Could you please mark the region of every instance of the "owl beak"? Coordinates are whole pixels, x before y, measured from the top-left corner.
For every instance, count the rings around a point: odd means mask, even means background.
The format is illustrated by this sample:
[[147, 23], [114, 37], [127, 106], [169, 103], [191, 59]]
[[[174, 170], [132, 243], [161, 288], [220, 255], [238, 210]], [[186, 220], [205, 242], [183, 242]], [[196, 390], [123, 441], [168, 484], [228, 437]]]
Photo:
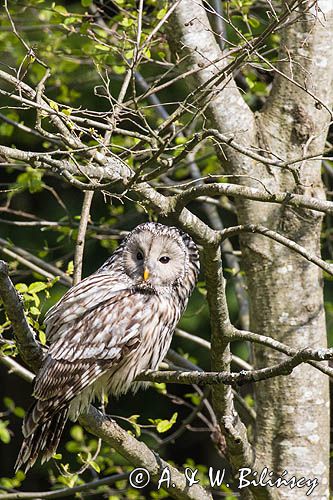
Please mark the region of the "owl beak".
[[149, 278], [150, 274], [148, 269], [146, 268], [144, 268], [143, 277], [144, 281], [147, 281]]

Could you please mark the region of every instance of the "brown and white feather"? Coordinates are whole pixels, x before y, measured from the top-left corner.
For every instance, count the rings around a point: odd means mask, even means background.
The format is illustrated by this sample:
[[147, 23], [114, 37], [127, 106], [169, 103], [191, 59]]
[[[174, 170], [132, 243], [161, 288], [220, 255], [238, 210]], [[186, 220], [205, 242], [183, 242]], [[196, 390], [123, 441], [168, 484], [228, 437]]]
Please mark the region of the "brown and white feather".
[[[194, 288], [199, 272], [199, 258], [197, 248], [189, 236], [176, 228], [154, 223], [145, 223], [135, 228], [99, 270], [69, 290], [55, 306], [49, 310], [45, 320], [47, 339], [51, 346], [35, 381], [33, 394], [36, 401], [25, 417], [23, 428], [24, 441], [16, 465], [16, 469], [26, 463], [26, 470], [33, 465], [40, 454], [43, 461], [48, 460], [56, 450], [67, 418], [74, 420], [85, 411], [94, 398], [100, 399], [104, 392], [116, 396], [138, 388], [142, 383], [134, 382], [137, 375], [145, 369], [156, 369], [167, 353], [175, 327], [186, 307], [188, 299]], [[149, 269], [149, 280], [143, 280], [143, 271]], [[169, 262], [162, 262], [161, 256], [169, 258]]]

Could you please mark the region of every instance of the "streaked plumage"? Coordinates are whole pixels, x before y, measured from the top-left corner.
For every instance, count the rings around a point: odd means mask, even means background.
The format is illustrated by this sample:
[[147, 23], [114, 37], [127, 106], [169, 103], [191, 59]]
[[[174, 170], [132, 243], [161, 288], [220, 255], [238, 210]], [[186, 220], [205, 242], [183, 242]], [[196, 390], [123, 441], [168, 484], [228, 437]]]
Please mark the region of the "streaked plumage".
[[133, 382], [137, 374], [146, 369], [156, 369], [166, 354], [171, 342], [173, 332], [185, 308], [199, 273], [199, 261], [197, 248], [189, 236], [176, 228], [154, 223], [146, 223], [136, 227], [98, 271], [70, 289], [54, 307], [49, 310], [45, 320], [47, 337], [50, 347], [39, 372], [36, 376], [33, 395], [37, 400], [27, 414], [23, 426], [24, 440], [16, 464], [16, 469], [26, 463], [26, 470], [33, 465], [40, 454], [43, 461], [48, 460], [55, 452], [67, 418], [74, 420], [83, 412], [94, 398], [101, 398], [103, 392], [118, 396], [131, 389], [135, 390], [143, 383]]

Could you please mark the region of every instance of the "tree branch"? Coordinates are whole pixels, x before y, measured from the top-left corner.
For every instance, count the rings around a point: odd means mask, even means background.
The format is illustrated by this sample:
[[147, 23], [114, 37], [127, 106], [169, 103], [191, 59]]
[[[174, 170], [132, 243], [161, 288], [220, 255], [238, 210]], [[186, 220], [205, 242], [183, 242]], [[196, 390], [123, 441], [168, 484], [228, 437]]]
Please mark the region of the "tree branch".
[[[295, 356], [299, 352], [295, 349], [287, 345], [280, 342], [274, 338], [252, 332], [251, 331], [241, 330], [234, 328], [232, 335], [232, 341], [242, 340], [263, 345], [279, 352], [281, 352], [289, 356]], [[309, 361], [309, 365], [310, 364], [329, 377], [333, 378], [333, 368], [322, 364], [315, 361]]]
[[100, 486], [106, 485], [110, 485], [118, 481], [128, 478], [128, 473], [120, 473], [105, 477], [101, 479], [92, 481], [72, 488], [64, 488], [57, 490], [53, 491], [41, 492], [21, 492], [4, 494], [0, 495], [0, 500], [22, 500], [51, 499], [64, 498], [69, 496], [73, 496], [77, 493], [93, 490], [95, 491]]
[[264, 202], [281, 204], [298, 208], [307, 208], [312, 210], [329, 214], [333, 214], [333, 203], [317, 198], [313, 198], [289, 192], [279, 192], [271, 193], [267, 190], [265, 191], [255, 188], [224, 183], [214, 183], [201, 186], [190, 187], [179, 194], [173, 196], [173, 201], [176, 212], [180, 210], [193, 200], [200, 196], [216, 196], [223, 195], [237, 197]]
[[29, 325], [25, 316], [22, 302], [19, 297], [8, 275], [8, 267], [6, 262], [0, 260], [0, 294], [8, 317], [12, 324], [18, 349], [24, 361], [36, 372], [40, 366], [43, 356], [43, 351], [39, 344], [36, 342], [35, 333]]
[[171, 488], [165, 488], [168, 493], [174, 498], [182, 500], [192, 499], [203, 500], [211, 500], [213, 496], [198, 484], [188, 487], [186, 483], [186, 478], [182, 473], [159, 457], [156, 453], [150, 450], [144, 443], [137, 440], [114, 422], [90, 405], [88, 413], [80, 417], [79, 421], [88, 431], [102, 439], [120, 452], [129, 462], [135, 466], [144, 467], [149, 473], [153, 482], [158, 482], [162, 471], [165, 467], [169, 468], [173, 485]]
[[236, 373], [232, 373], [228, 371], [220, 372], [205, 372], [191, 371], [187, 372], [179, 371], [158, 371], [148, 370], [140, 374], [136, 379], [145, 381], [186, 384], [209, 385], [226, 384], [224, 385], [239, 386], [253, 382], [257, 382], [278, 376], [284, 376], [288, 375], [300, 364], [311, 361], [321, 361], [333, 359], [333, 349], [321, 349], [315, 350], [310, 348], [306, 348], [299, 351], [290, 358], [270, 367], [261, 369], [248, 371], [244, 370]]
[[35, 272], [44, 276], [49, 279], [53, 279], [58, 276], [61, 283], [67, 286], [71, 285], [72, 281], [70, 277], [65, 273], [56, 267], [46, 262], [27, 251], [21, 248], [16, 246], [9, 242], [1, 238], [0, 239], [0, 249], [4, 254], [9, 256]]
[[245, 233], [257, 233], [265, 236], [275, 241], [276, 241], [289, 248], [301, 255], [306, 259], [311, 262], [315, 264], [329, 274], [333, 276], [333, 265], [326, 262], [309, 251], [305, 248], [293, 241], [278, 233], [263, 226], [256, 224], [247, 224], [227, 228], [220, 232], [222, 240], [233, 236], [238, 234]]
[[[81, 424], [90, 432], [114, 447], [133, 465], [146, 468], [150, 474], [153, 481], [157, 481], [163, 468], [168, 466], [171, 472], [173, 486], [168, 491], [171, 497], [178, 499], [212, 500], [212, 496], [198, 484], [188, 488], [185, 476], [174, 467], [165, 462], [145, 444], [137, 440], [114, 422], [110, 421], [107, 417], [91, 406], [86, 414], [80, 417]], [[25, 362], [35, 371], [39, 369], [43, 356], [43, 351], [36, 341], [34, 333], [28, 324], [24, 315], [23, 307], [18, 294], [8, 276], [8, 266], [4, 261], [0, 261], [0, 294], [4, 304], [6, 312], [12, 324], [19, 351]], [[14, 363], [4, 362], [17, 372], [18, 368]]]
[[77, 284], [81, 280], [82, 276], [82, 269], [85, 238], [88, 223], [90, 215], [90, 210], [94, 192], [92, 191], [86, 191], [84, 194], [84, 198], [82, 207], [77, 239], [75, 247], [74, 264], [73, 285]]
[[8, 368], [8, 372], [14, 374], [18, 376], [24, 380], [31, 383], [33, 380], [35, 376], [33, 373], [15, 361], [12, 357], [8, 356], [0, 356], [0, 363], [7, 367]]

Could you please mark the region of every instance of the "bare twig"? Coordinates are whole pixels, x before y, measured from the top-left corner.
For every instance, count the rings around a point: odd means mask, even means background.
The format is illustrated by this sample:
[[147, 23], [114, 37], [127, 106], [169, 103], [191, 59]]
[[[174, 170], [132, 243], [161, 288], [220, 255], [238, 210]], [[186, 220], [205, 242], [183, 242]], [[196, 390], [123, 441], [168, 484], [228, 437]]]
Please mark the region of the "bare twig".
[[80, 220], [77, 239], [75, 248], [74, 261], [74, 266], [73, 285], [77, 284], [81, 280], [82, 274], [83, 255], [84, 251], [85, 237], [90, 215], [90, 210], [94, 192], [92, 191], [86, 191], [84, 194], [84, 198], [82, 207]]
[[[295, 356], [299, 352], [295, 349], [277, 340], [273, 337], [269, 337], [249, 331], [242, 330], [238, 330], [234, 327], [232, 335], [232, 340], [244, 340], [263, 345], [279, 352], [281, 352], [289, 356]], [[325, 364], [314, 361], [309, 361], [309, 363], [323, 373], [327, 375], [333, 379], [333, 369]]]
[[188, 372], [178, 371], [157, 371], [147, 370], [138, 376], [136, 380], [142, 380], [156, 382], [205, 385], [214, 385], [222, 383], [228, 385], [243, 385], [252, 382], [257, 382], [278, 376], [288, 375], [300, 364], [311, 361], [321, 361], [333, 359], [333, 349], [319, 349], [317, 350], [306, 348], [299, 351], [292, 357], [273, 366], [261, 369], [248, 371], [244, 370], [238, 373], [222, 372], [196, 372], [192, 371]]
[[8, 372], [17, 375], [24, 380], [31, 383], [32, 382], [34, 378], [34, 374], [30, 371], [21, 365], [11, 357], [7, 356], [0, 356], [0, 363], [1, 363], [8, 368]]
[[91, 490], [96, 491], [97, 488], [104, 485], [110, 485], [118, 481], [128, 478], [129, 473], [120, 473], [105, 477], [101, 479], [92, 481], [81, 485], [70, 488], [64, 488], [53, 491], [37, 492], [21, 492], [9, 493], [0, 495], [0, 500], [25, 500], [48, 499], [52, 499], [63, 498], [76, 495], [76, 493], [85, 492]]
[[71, 285], [72, 281], [70, 277], [65, 273], [61, 270], [37, 257], [26, 250], [14, 245], [0, 237], [0, 251], [14, 259], [36, 272], [50, 279], [53, 279], [58, 276], [60, 277], [59, 281], [66, 286]]
[[276, 232], [265, 227], [260, 225], [250, 224], [241, 225], [224, 229], [220, 234], [222, 239], [231, 237], [232, 236], [243, 233], [257, 233], [265, 236], [273, 240], [278, 242], [287, 247], [293, 250], [328, 273], [328, 274], [333, 275], [333, 265], [326, 262], [305, 248], [295, 242]]

